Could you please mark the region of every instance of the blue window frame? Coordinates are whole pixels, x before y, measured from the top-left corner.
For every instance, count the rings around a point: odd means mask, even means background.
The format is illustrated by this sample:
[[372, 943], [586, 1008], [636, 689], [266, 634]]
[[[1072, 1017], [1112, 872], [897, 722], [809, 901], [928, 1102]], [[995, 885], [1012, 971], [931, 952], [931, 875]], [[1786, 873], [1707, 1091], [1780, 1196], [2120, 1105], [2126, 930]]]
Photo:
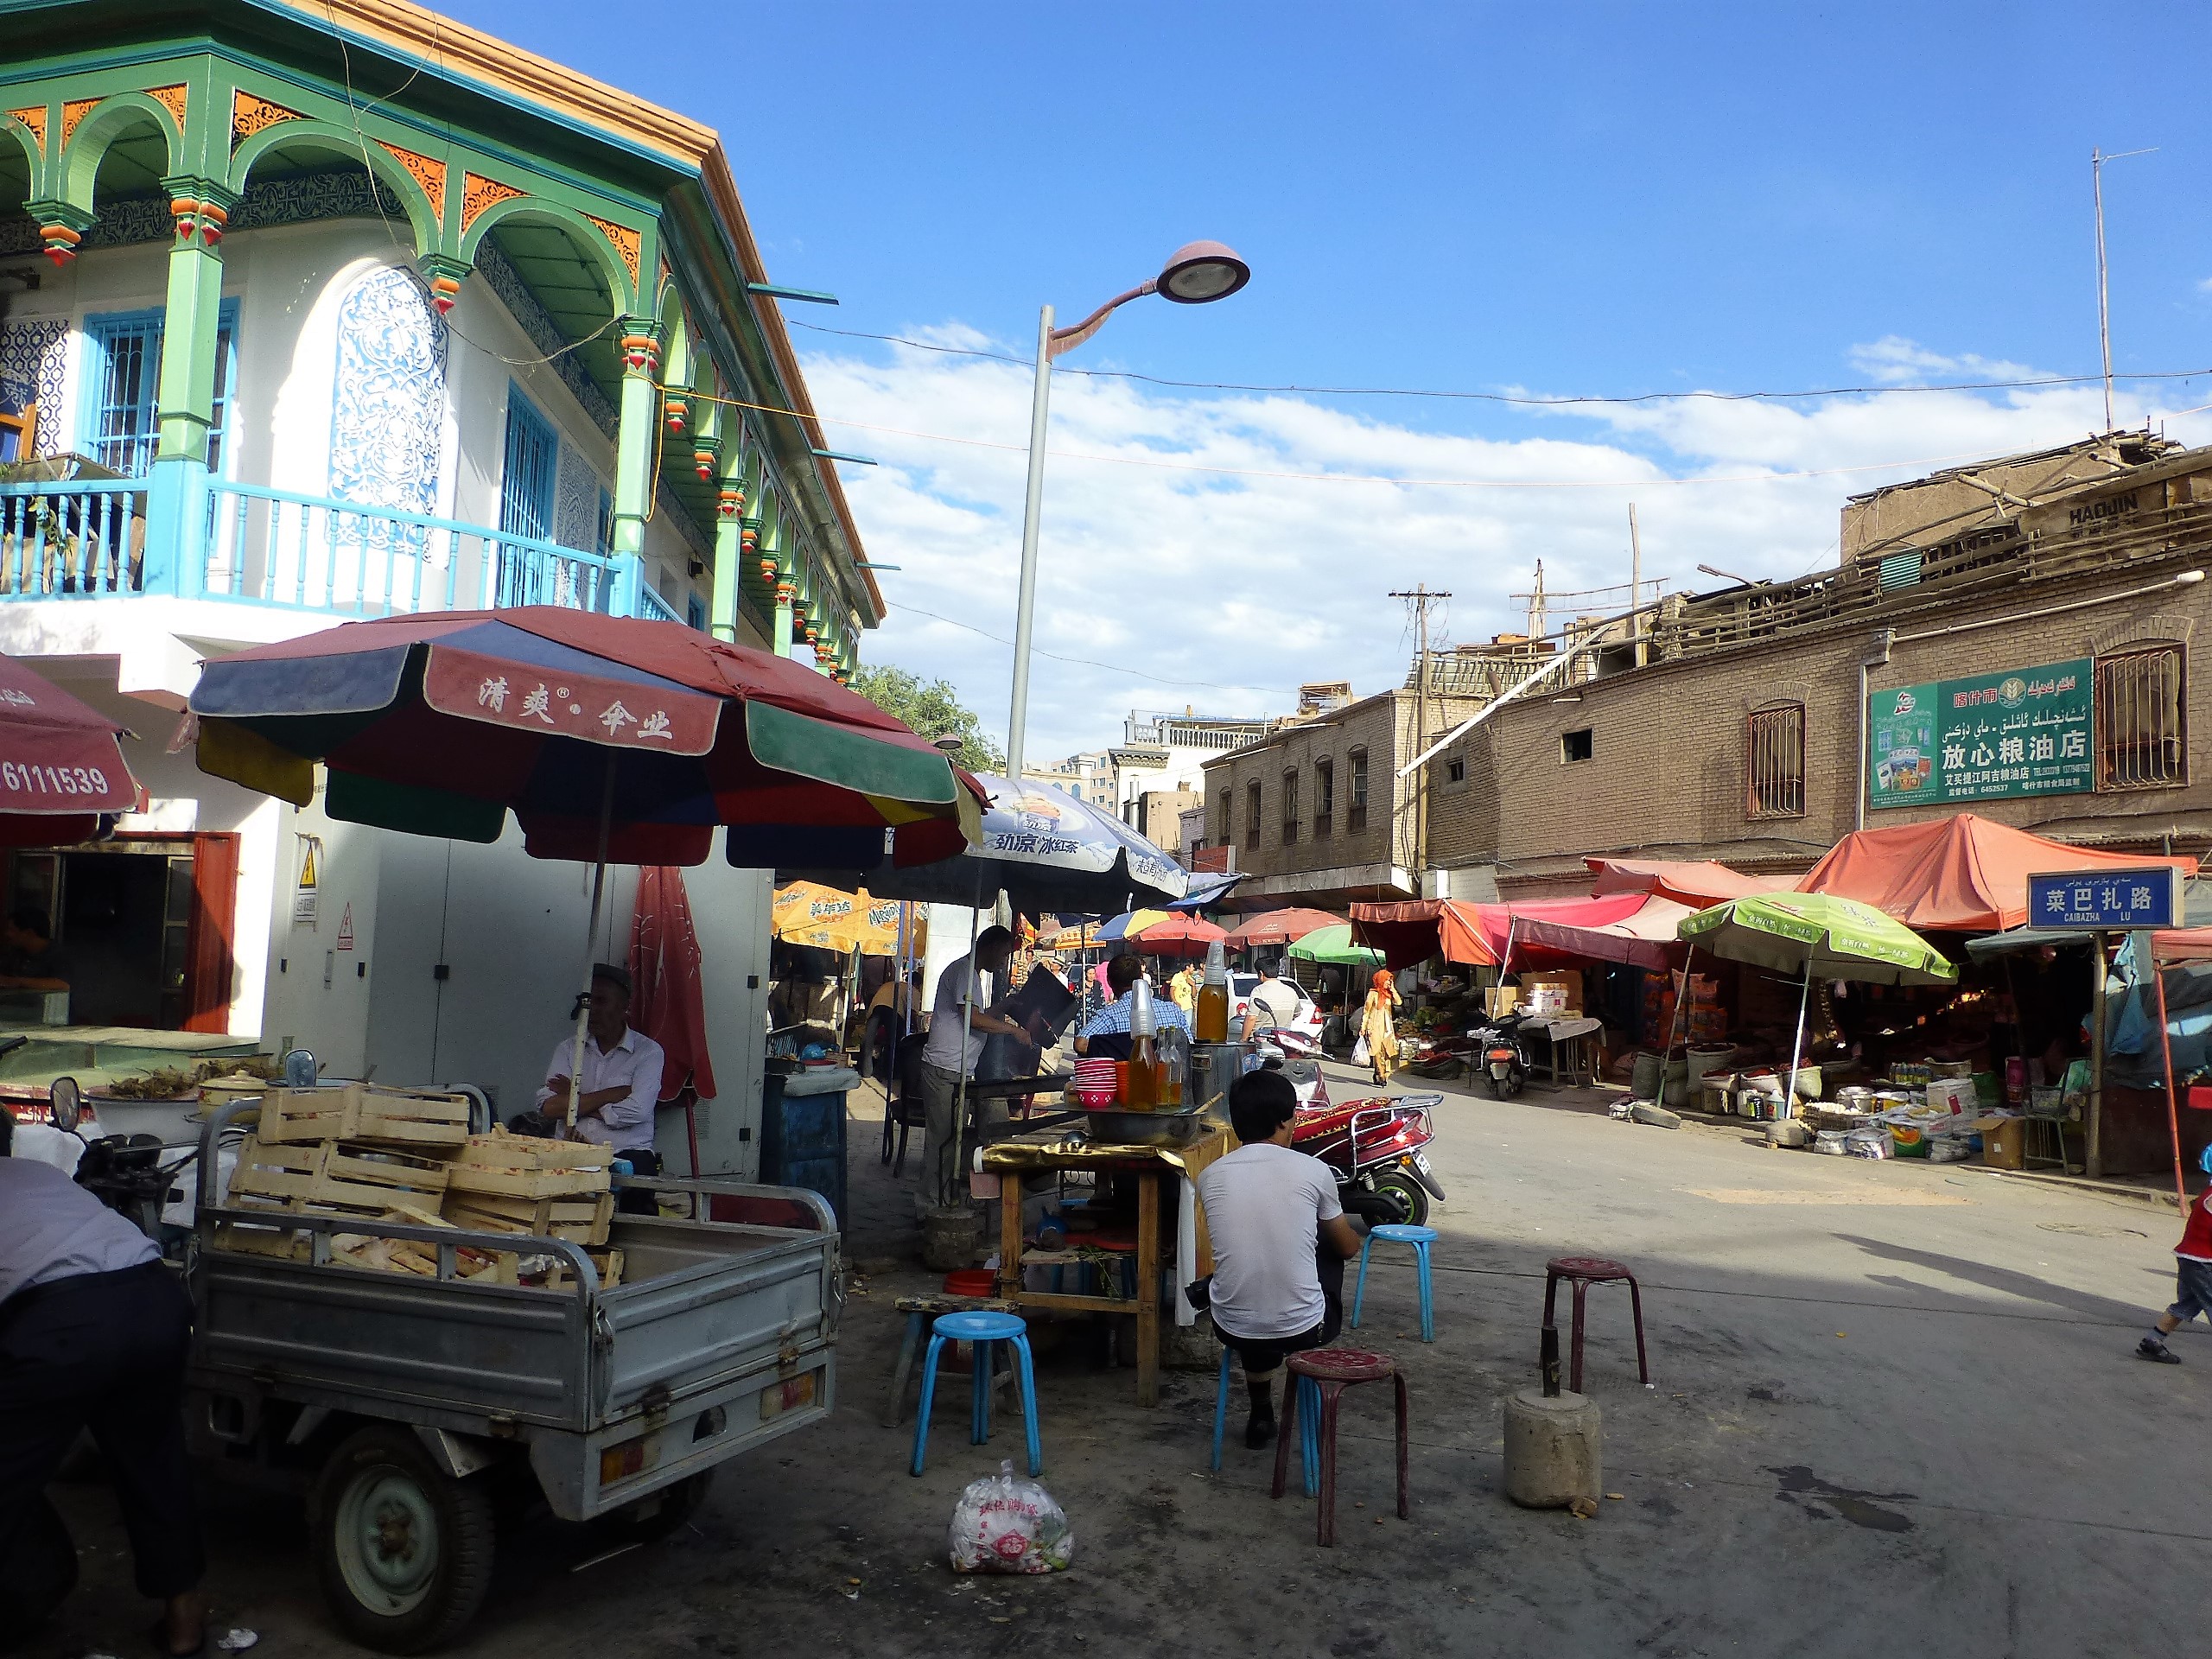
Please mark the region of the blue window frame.
[[[126, 475], [143, 476], [149, 467], [158, 443], [158, 387], [163, 340], [164, 313], [153, 309], [86, 317], [86, 390], [79, 422], [79, 447], [104, 465]], [[238, 301], [225, 300], [220, 307], [208, 461], [211, 472], [225, 476], [227, 418], [236, 382]]]
[[687, 624], [695, 631], [704, 632], [708, 631], [708, 610], [704, 601], [696, 594], [687, 596], [686, 609]]
[[552, 424], [535, 407], [518, 386], [511, 384], [501, 488], [501, 530], [506, 533], [545, 541], [553, 540], [558, 442]]

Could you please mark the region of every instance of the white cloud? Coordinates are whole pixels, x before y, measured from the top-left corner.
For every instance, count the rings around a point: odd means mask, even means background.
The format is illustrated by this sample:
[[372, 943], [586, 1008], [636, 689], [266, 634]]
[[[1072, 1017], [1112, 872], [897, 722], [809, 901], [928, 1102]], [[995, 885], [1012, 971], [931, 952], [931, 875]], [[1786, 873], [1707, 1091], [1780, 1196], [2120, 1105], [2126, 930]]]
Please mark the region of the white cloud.
[[[1538, 558], [1554, 594], [1628, 581], [1627, 503], [1638, 505], [1645, 576], [1695, 588], [1700, 562], [1764, 578], [1793, 576], [1834, 559], [1843, 497], [1957, 461], [2069, 442], [2101, 424], [2101, 391], [2094, 385], [1983, 394], [1931, 391], [1777, 404], [1693, 400], [1531, 412], [1524, 436], [1499, 438], [1415, 430], [1347, 404], [1276, 395], [1169, 396], [1130, 382], [1062, 374], [1054, 378], [1036, 621], [1038, 650], [1113, 668], [1038, 657], [1033, 664], [1027, 753], [1037, 760], [1112, 741], [1132, 706], [1241, 714], [1287, 710], [1300, 681], [1350, 678], [1362, 695], [1401, 681], [1411, 651], [1402, 607], [1386, 594], [1421, 582], [1452, 592], [1446, 626], [1463, 641], [1524, 626], [1522, 601]], [[881, 578], [892, 617], [863, 643], [863, 656], [948, 678], [995, 731], [1007, 718], [1011, 650], [969, 630], [1013, 637], [1032, 378], [1027, 365], [898, 348], [882, 362], [839, 350], [810, 354], [805, 372], [836, 445], [879, 457], [880, 468], [846, 468], [850, 501], [872, 559], [903, 568]], [[1858, 372], [1897, 384], [1928, 378], [2018, 378], [2023, 370], [1967, 354], [1945, 356], [1896, 337], [1851, 350]], [[1007, 349], [957, 324], [918, 337], [973, 349]], [[1617, 595], [1554, 601], [1551, 617], [1621, 606]], [[2171, 435], [2205, 442], [2212, 422], [2197, 414], [2169, 422]], [[2160, 413], [2122, 391], [2123, 424]], [[1484, 485], [1330, 481], [1347, 474]]]

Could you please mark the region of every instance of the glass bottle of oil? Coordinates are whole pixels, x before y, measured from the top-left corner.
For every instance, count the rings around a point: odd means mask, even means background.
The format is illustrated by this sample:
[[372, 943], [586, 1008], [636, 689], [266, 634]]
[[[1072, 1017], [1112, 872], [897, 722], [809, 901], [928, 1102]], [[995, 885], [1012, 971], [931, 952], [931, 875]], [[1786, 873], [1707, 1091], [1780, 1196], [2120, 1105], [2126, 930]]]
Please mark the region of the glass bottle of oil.
[[1229, 1002], [1224, 941], [1217, 939], [1209, 944], [1202, 982], [1196, 997], [1193, 1019], [1193, 1039], [1199, 1044], [1227, 1042]]
[[1130, 1028], [1132, 1046], [1128, 1065], [1124, 1105], [1131, 1111], [1156, 1111], [1160, 1103], [1157, 1023], [1147, 982], [1141, 977], [1133, 987]]

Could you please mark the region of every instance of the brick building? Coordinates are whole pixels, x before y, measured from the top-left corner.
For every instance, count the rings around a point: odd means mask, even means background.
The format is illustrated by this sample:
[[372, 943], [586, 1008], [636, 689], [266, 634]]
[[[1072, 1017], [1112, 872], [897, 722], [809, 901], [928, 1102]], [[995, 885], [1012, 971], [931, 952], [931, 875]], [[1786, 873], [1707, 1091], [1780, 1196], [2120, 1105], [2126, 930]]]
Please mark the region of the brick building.
[[1249, 873], [1236, 898], [1247, 907], [1265, 908], [1293, 903], [1329, 908], [1357, 900], [1417, 897], [1424, 828], [1423, 773], [1397, 780], [1398, 766], [1417, 752], [1419, 734], [1440, 734], [1481, 707], [1481, 699], [1457, 695], [1428, 695], [1402, 688], [1331, 708], [1309, 699], [1312, 712], [1284, 723], [1263, 739], [1206, 763], [1207, 843], [1233, 849], [1233, 868]]
[[2194, 765], [2190, 734], [2212, 731], [2211, 694], [2189, 670], [2194, 630], [2212, 609], [2212, 452], [2113, 438], [1950, 474], [1853, 500], [1844, 515], [1851, 560], [1814, 578], [1667, 601], [1647, 637], [1648, 666], [1605, 652], [1595, 678], [1561, 682], [1500, 708], [1428, 763], [1434, 800], [1430, 855], [1453, 893], [1495, 884], [1508, 897], [1586, 890], [1585, 855], [1715, 858], [1747, 871], [1800, 871], [1852, 830], [1970, 810], [2068, 842], [2141, 851], [2212, 849], [2212, 779]]

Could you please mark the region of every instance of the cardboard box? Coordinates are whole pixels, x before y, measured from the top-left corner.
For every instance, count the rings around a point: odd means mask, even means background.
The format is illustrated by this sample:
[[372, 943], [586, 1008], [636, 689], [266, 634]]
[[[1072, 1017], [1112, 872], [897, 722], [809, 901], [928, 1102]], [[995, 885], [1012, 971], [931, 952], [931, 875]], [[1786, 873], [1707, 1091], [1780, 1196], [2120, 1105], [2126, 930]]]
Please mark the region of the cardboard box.
[[1983, 1139], [1983, 1163], [1990, 1167], [2016, 1171], [2024, 1168], [2024, 1120], [2018, 1117], [1985, 1116], [1976, 1118], [1967, 1126], [1980, 1134]]
[[1493, 1020], [1502, 1018], [1513, 1013], [1517, 1006], [1519, 989], [1517, 986], [1501, 985], [1487, 988], [1484, 993], [1485, 1015]]
[[1578, 970], [1554, 970], [1541, 972], [1523, 972], [1519, 976], [1522, 1001], [1532, 1008], [1538, 1006], [1537, 992], [1541, 988], [1557, 987], [1561, 993], [1559, 1007], [1549, 1011], [1578, 1015], [1583, 1012], [1583, 975]]

